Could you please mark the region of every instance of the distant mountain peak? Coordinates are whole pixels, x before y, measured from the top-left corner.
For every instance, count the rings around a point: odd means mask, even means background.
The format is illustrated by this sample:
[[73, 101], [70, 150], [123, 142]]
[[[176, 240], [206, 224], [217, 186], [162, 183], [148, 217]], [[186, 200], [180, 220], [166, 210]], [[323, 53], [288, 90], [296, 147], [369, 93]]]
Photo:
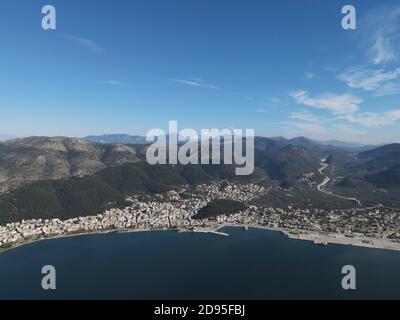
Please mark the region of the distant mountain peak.
[[142, 136], [137, 135], [119, 134], [106, 134], [102, 135], [97, 135], [87, 136], [83, 138], [85, 140], [98, 143], [109, 144], [146, 144], [146, 138]]

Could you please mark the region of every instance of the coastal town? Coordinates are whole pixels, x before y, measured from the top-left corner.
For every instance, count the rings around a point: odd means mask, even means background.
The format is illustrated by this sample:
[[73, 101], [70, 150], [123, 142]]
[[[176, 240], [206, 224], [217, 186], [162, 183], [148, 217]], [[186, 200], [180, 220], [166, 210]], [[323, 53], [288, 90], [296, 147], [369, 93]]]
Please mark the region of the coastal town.
[[[173, 230], [183, 232], [212, 232], [217, 234], [226, 235], [220, 228], [227, 227], [261, 228], [278, 231], [293, 239], [309, 240], [321, 245], [333, 243], [394, 250], [400, 250], [400, 211], [381, 206], [361, 209], [357, 208], [344, 210], [302, 209], [289, 206], [285, 208], [277, 208], [262, 206], [254, 204], [254, 200], [267, 194], [270, 190], [255, 184], [237, 184], [225, 181], [221, 181], [205, 185], [200, 185], [194, 188], [187, 186], [166, 193], [153, 196], [132, 196], [127, 199], [129, 205], [122, 209], [110, 209], [101, 214], [64, 220], [56, 219], [40, 219], [26, 220], [16, 223], [10, 223], [4, 226], [0, 226], [0, 250], [4, 250], [27, 243], [44, 239], [83, 234], [122, 231], [142, 231]], [[246, 209], [232, 214], [221, 214], [216, 216], [201, 218], [196, 217], [199, 211], [213, 201], [221, 199], [232, 200], [246, 204]]]

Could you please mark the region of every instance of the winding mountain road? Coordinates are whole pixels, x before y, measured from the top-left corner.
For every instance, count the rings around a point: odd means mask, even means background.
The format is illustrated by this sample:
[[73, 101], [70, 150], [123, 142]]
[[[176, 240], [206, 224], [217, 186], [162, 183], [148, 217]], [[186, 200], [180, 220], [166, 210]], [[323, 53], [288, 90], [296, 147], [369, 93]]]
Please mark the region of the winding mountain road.
[[326, 163], [326, 158], [321, 160], [322, 161], [321, 163], [323, 166], [318, 170], [320, 174], [324, 176], [324, 179], [322, 183], [317, 186], [318, 191], [323, 192], [325, 192], [325, 186], [329, 183], [331, 179], [322, 172], [325, 170], [328, 166], [329, 168], [329, 164]]
[[330, 165], [326, 162], [328, 158], [322, 158], [321, 161], [322, 167], [318, 170], [321, 175], [325, 177], [322, 183], [317, 186], [318, 191], [319, 191], [327, 195], [335, 197], [342, 199], [356, 202], [359, 206], [361, 206], [361, 202], [359, 199], [355, 198], [350, 198], [342, 196], [335, 194], [330, 191], [328, 191], [325, 189], [327, 185], [331, 180], [324, 172], [329, 166]]

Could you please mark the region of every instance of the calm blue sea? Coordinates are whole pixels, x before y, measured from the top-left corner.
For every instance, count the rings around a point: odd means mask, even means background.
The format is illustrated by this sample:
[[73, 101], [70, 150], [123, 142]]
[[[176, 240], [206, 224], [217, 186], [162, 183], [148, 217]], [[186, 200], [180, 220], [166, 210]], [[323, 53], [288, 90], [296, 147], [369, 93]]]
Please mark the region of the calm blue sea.
[[[27, 299], [216, 299], [359, 299], [400, 299], [400, 252], [395, 252], [334, 245], [323, 247], [307, 242], [291, 240], [276, 232], [253, 229], [246, 231], [240, 228], [225, 228], [231, 236], [227, 237], [210, 234], [165, 232], [121, 233], [83, 236], [43, 241], [24, 246], [0, 255], [0, 299], [22, 298]], [[54, 265], [57, 272], [57, 288], [54, 292], [41, 290], [41, 268], [45, 265]], [[354, 265], [357, 271], [357, 290], [348, 292], [341, 288], [341, 270], [344, 265]]]

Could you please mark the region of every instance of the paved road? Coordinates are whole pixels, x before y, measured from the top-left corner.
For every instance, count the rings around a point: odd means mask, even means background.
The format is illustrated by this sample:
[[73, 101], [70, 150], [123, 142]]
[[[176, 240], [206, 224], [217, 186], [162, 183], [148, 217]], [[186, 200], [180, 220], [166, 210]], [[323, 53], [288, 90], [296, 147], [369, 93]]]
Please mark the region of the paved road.
[[321, 192], [328, 195], [346, 200], [353, 201], [357, 203], [359, 205], [361, 205], [361, 201], [358, 199], [354, 198], [350, 198], [334, 194], [331, 192], [330, 191], [326, 191], [325, 189], [327, 185], [331, 180], [326, 174], [325, 176], [324, 170], [329, 167], [329, 164], [327, 162], [326, 164], [327, 158], [325, 158], [321, 160], [322, 167], [319, 169], [319, 173], [324, 176], [324, 179], [322, 183], [318, 185], [317, 189]]
[[325, 186], [329, 183], [331, 179], [322, 172], [329, 166], [326, 162], [323, 162], [327, 160], [325, 159], [323, 159], [322, 161], [323, 166], [319, 169], [319, 173], [324, 176], [324, 179], [322, 183], [318, 185], [317, 189], [322, 192], [326, 191], [325, 190]]

